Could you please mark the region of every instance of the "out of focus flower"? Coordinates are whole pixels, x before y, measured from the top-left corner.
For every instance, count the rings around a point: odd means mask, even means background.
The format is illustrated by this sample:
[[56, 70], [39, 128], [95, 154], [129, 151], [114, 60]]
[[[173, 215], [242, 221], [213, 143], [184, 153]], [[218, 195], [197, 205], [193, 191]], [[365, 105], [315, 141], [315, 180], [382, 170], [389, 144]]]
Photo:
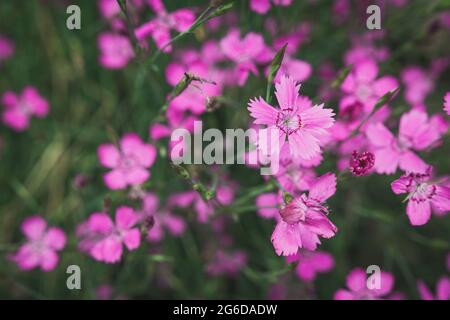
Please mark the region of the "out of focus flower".
[[[275, 84], [276, 89], [275, 92], [279, 105], [279, 109], [274, 108], [262, 99], [261, 97], [250, 100], [248, 109], [252, 117], [255, 118], [254, 124], [267, 126], [267, 131], [274, 133], [279, 140], [279, 149], [270, 151], [279, 154], [287, 138], [289, 148], [289, 152], [292, 158], [309, 160], [320, 154], [321, 146], [325, 141], [329, 133], [329, 129], [333, 124], [333, 110], [328, 108], [324, 108], [324, 104], [312, 106], [303, 99], [299, 98], [298, 92], [300, 88], [292, 78], [283, 76], [280, 82]], [[269, 146], [259, 145], [258, 147], [262, 149], [267, 148], [273, 149], [274, 143]]]
[[274, 219], [280, 219], [279, 210], [279, 206], [282, 202], [282, 198], [280, 194], [274, 193], [262, 193], [256, 197], [256, 201], [257, 211], [258, 215], [264, 218], [269, 219], [273, 218]]
[[411, 66], [406, 68], [402, 71], [401, 78], [405, 86], [405, 90], [404, 93], [406, 101], [410, 103], [412, 107], [423, 107], [425, 100], [426, 96], [434, 89], [434, 80], [428, 72], [424, 68], [417, 66]]
[[156, 151], [155, 147], [149, 144], [145, 144], [135, 133], [127, 133], [120, 140], [118, 146], [111, 144], [103, 144], [99, 146], [97, 152], [100, 164], [112, 170], [104, 175], [103, 179], [108, 188], [113, 189], [123, 189], [129, 186], [139, 185], [145, 182], [150, 176], [148, 169], [153, 165], [156, 157]]
[[335, 293], [334, 298], [336, 300], [371, 300], [385, 298], [392, 291], [394, 284], [394, 276], [390, 273], [381, 271], [380, 276], [380, 288], [369, 288], [367, 284], [367, 275], [362, 268], [355, 268], [348, 274], [346, 280], [346, 284], [348, 289], [340, 289]]
[[212, 261], [208, 264], [207, 269], [207, 273], [213, 276], [223, 275], [227, 275], [232, 277], [236, 276], [239, 272], [245, 265], [247, 261], [247, 255], [242, 251], [226, 252], [222, 250], [215, 251], [215, 253]]
[[159, 49], [163, 49], [164, 52], [170, 52], [172, 49], [171, 45], [166, 45], [171, 41], [171, 37], [170, 33], [172, 29], [181, 32], [188, 30], [195, 20], [195, 15], [192, 10], [184, 8], [169, 13], [166, 9], [162, 1], [163, 0], [148, 0], [148, 3], [157, 16], [135, 30], [136, 38], [143, 43], [147, 37], [151, 36]]
[[449, 116], [450, 114], [450, 92], [447, 92], [447, 93], [444, 98], [444, 110]]
[[11, 40], [4, 36], [0, 35], [0, 63], [5, 60], [13, 56], [14, 52], [15, 52], [15, 48], [14, 44]]
[[280, 210], [281, 220], [279, 220], [272, 235], [272, 242], [276, 252], [278, 255], [289, 256], [297, 253], [299, 248], [303, 248], [309, 250], [315, 250], [318, 244], [320, 244], [319, 236], [326, 238], [330, 238], [334, 236], [337, 231], [337, 227], [327, 218], [328, 210], [324, 202], [336, 192], [336, 175], [328, 173], [319, 178], [311, 187], [308, 195], [304, 194], [291, 200], [284, 208]]
[[108, 263], [117, 263], [121, 258], [124, 244], [130, 251], [138, 248], [140, 244], [140, 232], [136, 225], [139, 220], [139, 215], [134, 212], [131, 207], [123, 206], [116, 209], [115, 223], [113, 222], [109, 215], [103, 212], [98, 212], [92, 213], [88, 220], [77, 227], [77, 235], [80, 239], [79, 246], [80, 250], [87, 253], [96, 260]]
[[375, 161], [375, 157], [374, 157], [373, 153], [367, 151], [360, 153], [356, 151], [353, 151], [352, 156], [350, 160], [349, 166], [349, 170], [353, 175], [358, 176], [363, 176], [367, 174], [374, 165]]
[[374, 148], [375, 162], [374, 168], [379, 173], [393, 174], [397, 169], [397, 167], [407, 172], [423, 172], [428, 168], [427, 164], [411, 150], [423, 151], [429, 148], [438, 142], [444, 132], [437, 127], [441, 125], [429, 119], [427, 113], [417, 110], [411, 110], [410, 112], [403, 114], [400, 120], [399, 133], [398, 138], [395, 138], [391, 132], [381, 123], [369, 124], [366, 130], [366, 134], [369, 141]]
[[274, 5], [281, 6], [290, 6], [293, 0], [250, 0], [250, 9], [255, 12], [259, 14], [265, 14], [270, 10], [271, 6], [271, 1]]
[[33, 216], [25, 219], [21, 226], [22, 232], [25, 236], [27, 240], [11, 258], [12, 260], [16, 262], [19, 268], [23, 270], [30, 270], [38, 267], [42, 270], [47, 272], [53, 270], [57, 266], [59, 259], [57, 252], [62, 250], [66, 243], [66, 236], [62, 229], [55, 227], [48, 227], [47, 223], [41, 216]]
[[99, 63], [104, 67], [110, 69], [120, 69], [125, 67], [134, 56], [134, 51], [128, 37], [119, 34], [109, 33], [106, 32], [99, 35], [97, 42], [100, 52]]
[[147, 193], [142, 200], [142, 208], [139, 213], [141, 217], [140, 219], [143, 220], [150, 218], [154, 218], [154, 223], [152, 227], [148, 230], [147, 237], [148, 241], [157, 242], [162, 240], [164, 236], [164, 231], [165, 229], [174, 236], [180, 236], [184, 231], [186, 226], [185, 222], [182, 218], [175, 215], [170, 212], [166, 209], [159, 209], [159, 199], [155, 194], [151, 193]]
[[278, 181], [283, 189], [290, 193], [294, 194], [299, 192], [303, 192], [308, 190], [315, 180], [316, 176], [313, 169], [304, 167], [297, 163], [293, 161], [286, 164], [282, 163], [280, 164], [280, 168], [276, 175], [277, 182]]
[[5, 107], [3, 111], [2, 118], [3, 122], [8, 126], [17, 131], [22, 131], [29, 127], [30, 117], [35, 116], [41, 118], [46, 116], [49, 111], [49, 104], [46, 99], [39, 95], [38, 91], [34, 87], [28, 86], [23, 89], [22, 93], [18, 95], [11, 91], [6, 91], [2, 97], [1, 102]]
[[263, 38], [260, 34], [251, 32], [245, 35], [245, 37], [241, 38], [239, 30], [232, 29], [221, 41], [220, 46], [224, 54], [235, 63], [235, 78], [239, 86], [242, 86], [246, 83], [249, 73], [258, 74], [258, 70], [256, 65], [261, 56], [265, 56], [266, 46]]
[[332, 255], [326, 252], [320, 251], [312, 251], [302, 250], [295, 255], [287, 257], [288, 263], [298, 262], [296, 269], [296, 273], [299, 278], [307, 282], [314, 281], [318, 273], [323, 273], [331, 271], [334, 267], [334, 260]]
[[395, 194], [399, 194], [408, 193], [408, 202], [406, 210], [407, 214], [412, 225], [425, 225], [430, 219], [432, 210], [439, 214], [443, 214], [450, 211], [450, 187], [441, 185], [437, 180], [431, 180], [431, 166], [426, 173], [408, 173], [391, 183], [391, 188]]
[[438, 281], [436, 288], [436, 293], [434, 296], [433, 294], [422, 280], [417, 281], [417, 287], [420, 295], [423, 300], [450, 300], [450, 278], [446, 276], [442, 276]]

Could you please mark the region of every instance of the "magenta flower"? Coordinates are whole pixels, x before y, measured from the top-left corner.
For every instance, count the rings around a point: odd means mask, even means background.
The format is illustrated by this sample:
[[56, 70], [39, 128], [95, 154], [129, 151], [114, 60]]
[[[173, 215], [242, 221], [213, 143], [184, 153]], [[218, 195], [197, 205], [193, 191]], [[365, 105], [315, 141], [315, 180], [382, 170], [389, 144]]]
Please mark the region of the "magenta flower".
[[171, 39], [170, 31], [175, 30], [179, 32], [183, 32], [188, 30], [195, 20], [195, 15], [193, 11], [185, 8], [169, 13], [161, 0], [148, 0], [148, 3], [157, 16], [136, 29], [135, 32], [136, 38], [143, 43], [147, 37], [151, 36], [159, 49], [163, 49], [164, 52], [170, 52], [173, 48], [169, 45], [167, 45]]
[[362, 268], [354, 268], [348, 275], [346, 279], [346, 284], [348, 289], [340, 289], [335, 293], [334, 298], [336, 300], [374, 300], [383, 298], [391, 292], [393, 288], [395, 279], [391, 273], [381, 271], [380, 276], [380, 288], [369, 288], [367, 284], [367, 275]]
[[292, 0], [250, 0], [250, 9], [255, 12], [259, 14], [265, 14], [270, 10], [271, 6], [271, 1], [274, 5], [281, 6], [288, 6], [292, 4]]
[[272, 242], [276, 252], [278, 255], [289, 256], [297, 253], [299, 248], [304, 248], [308, 250], [315, 250], [318, 244], [320, 244], [319, 236], [326, 238], [330, 238], [334, 236], [337, 231], [337, 227], [327, 218], [328, 210], [324, 202], [336, 192], [336, 175], [328, 173], [319, 178], [311, 187], [308, 196], [304, 194], [291, 200], [284, 208], [280, 210], [281, 220], [279, 220], [272, 235]]
[[267, 49], [261, 34], [251, 32], [241, 39], [239, 30], [232, 29], [221, 41], [220, 46], [224, 54], [235, 63], [235, 78], [239, 86], [242, 86], [246, 83], [249, 73], [258, 74], [258, 70], [256, 65], [259, 61], [259, 58], [264, 55]]
[[29, 127], [30, 117], [35, 116], [41, 118], [46, 116], [49, 111], [49, 104], [47, 100], [42, 97], [34, 87], [26, 86], [20, 96], [11, 91], [6, 91], [2, 97], [1, 102], [5, 107], [2, 116], [3, 122], [8, 126], [17, 131], [22, 131]]
[[450, 300], [450, 278], [447, 276], [442, 276], [438, 281], [436, 288], [436, 295], [433, 295], [433, 294], [422, 280], [417, 281], [417, 287], [420, 295], [423, 300]]
[[401, 75], [402, 81], [405, 85], [405, 100], [410, 103], [414, 107], [419, 107], [423, 106], [427, 95], [434, 89], [434, 79], [430, 76], [426, 70], [421, 67], [417, 66], [411, 66], [404, 69]]
[[139, 185], [145, 182], [151, 176], [148, 170], [153, 164], [156, 157], [156, 151], [155, 147], [149, 144], [145, 144], [136, 134], [128, 133], [121, 138], [118, 146], [111, 144], [104, 144], [100, 145], [97, 151], [100, 164], [112, 170], [103, 176], [104, 181], [108, 188], [115, 190], [118, 189], [123, 189], [129, 186]]
[[130, 60], [134, 58], [134, 51], [131, 44], [129, 40], [126, 36], [121, 35], [112, 33], [103, 33], [98, 36], [97, 42], [100, 53], [99, 61], [102, 66], [109, 69], [119, 69], [123, 68], [128, 64]]
[[382, 123], [371, 124], [367, 127], [366, 134], [369, 141], [374, 148], [375, 162], [374, 168], [379, 173], [393, 174], [398, 168], [408, 172], [423, 172], [428, 168], [427, 164], [411, 150], [421, 151], [433, 146], [442, 137], [442, 130], [436, 127], [440, 125], [434, 121], [430, 121], [426, 113], [418, 110], [413, 110], [402, 115], [400, 121], [399, 134], [397, 139]]
[[257, 196], [255, 200], [256, 200], [257, 211], [258, 215], [264, 218], [269, 219], [276, 219], [276, 220], [280, 218], [279, 211], [279, 207], [282, 202], [282, 197], [280, 193], [262, 193]]
[[294, 162], [290, 162], [286, 163], [286, 164], [282, 162], [278, 171], [276, 175], [277, 180], [283, 188], [285, 190], [290, 193], [304, 192], [304, 191], [308, 190], [315, 180], [316, 176], [314, 170], [310, 168], [306, 168]]
[[212, 276], [227, 275], [231, 277], [235, 277], [239, 272], [247, 263], [247, 257], [244, 251], [240, 251], [230, 252], [226, 252], [222, 250], [215, 251], [215, 253], [212, 261], [208, 265], [206, 270], [208, 274]]
[[147, 193], [142, 200], [143, 202], [141, 211], [139, 213], [141, 217], [142, 222], [149, 218], [153, 219], [153, 225], [148, 232], [147, 237], [148, 240], [154, 242], [158, 242], [162, 240], [164, 236], [165, 229], [174, 236], [178, 236], [182, 234], [186, 228], [186, 224], [183, 218], [177, 216], [171, 213], [167, 209], [158, 209], [159, 203], [159, 199], [155, 194], [151, 193]]
[[[267, 126], [267, 130], [274, 132], [279, 139], [279, 149], [274, 151], [279, 153], [287, 139], [289, 147], [289, 153], [295, 159], [299, 158], [309, 160], [321, 153], [321, 145], [325, 142], [329, 133], [329, 129], [333, 124], [333, 110], [328, 108], [324, 108], [324, 104], [312, 106], [306, 100], [299, 97], [298, 92], [300, 88], [292, 78], [283, 76], [280, 82], [275, 84], [276, 89], [275, 92], [279, 105], [279, 109], [273, 107], [266, 102], [261, 97], [250, 100], [248, 109], [252, 117], [255, 118], [254, 124]], [[258, 145], [259, 148], [266, 148], [267, 146]]]
[[57, 266], [59, 258], [58, 259], [57, 251], [61, 251], [64, 247], [66, 243], [66, 236], [62, 229], [55, 227], [48, 227], [46, 222], [41, 216], [33, 216], [25, 219], [21, 225], [22, 233], [26, 236], [27, 240], [11, 258], [18, 266], [21, 270], [30, 270], [37, 267], [46, 272], [53, 270]]
[[11, 40], [4, 36], [0, 35], [0, 63], [5, 60], [10, 58], [10, 57], [14, 55], [15, 49], [14, 43]]
[[447, 92], [447, 93], [444, 98], [444, 110], [449, 116], [450, 114], [450, 92]]
[[96, 260], [108, 263], [115, 263], [121, 260], [124, 244], [130, 251], [137, 249], [140, 245], [140, 232], [136, 225], [139, 220], [139, 215], [134, 212], [132, 208], [123, 205], [116, 210], [115, 222], [113, 222], [109, 215], [103, 212], [98, 212], [92, 213], [88, 220], [77, 227], [77, 235], [80, 239], [79, 246], [80, 250], [87, 253]]
[[426, 173], [410, 173], [404, 175], [390, 184], [394, 194], [399, 194], [408, 193], [408, 202], [406, 210], [408, 216], [411, 224], [416, 226], [426, 224], [430, 219], [432, 210], [441, 214], [450, 211], [450, 187], [442, 185], [436, 181], [431, 180], [431, 166]]
[[373, 153], [367, 151], [360, 153], [355, 150], [352, 154], [349, 165], [349, 170], [353, 175], [358, 176], [363, 176], [369, 173], [370, 169], [374, 166], [375, 160]]
[[298, 262], [296, 269], [296, 273], [299, 278], [304, 281], [309, 282], [314, 281], [318, 273], [323, 273], [331, 271], [334, 267], [334, 260], [332, 255], [326, 252], [320, 251], [312, 251], [302, 250], [295, 255], [287, 257], [288, 263]]

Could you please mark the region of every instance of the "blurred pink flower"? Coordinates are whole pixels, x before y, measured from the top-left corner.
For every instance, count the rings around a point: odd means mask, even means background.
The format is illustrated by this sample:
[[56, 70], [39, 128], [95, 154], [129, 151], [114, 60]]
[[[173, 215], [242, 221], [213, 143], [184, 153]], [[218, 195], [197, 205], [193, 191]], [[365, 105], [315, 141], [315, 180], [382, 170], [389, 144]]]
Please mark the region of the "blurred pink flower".
[[140, 245], [140, 232], [136, 225], [139, 219], [139, 215], [135, 213], [132, 208], [123, 205], [116, 210], [115, 222], [114, 223], [108, 214], [103, 212], [98, 212], [92, 213], [88, 220], [78, 226], [76, 235], [80, 238], [79, 245], [80, 250], [87, 253], [96, 260], [108, 263], [117, 263], [121, 258], [124, 244], [130, 251], [137, 249]]
[[335, 293], [334, 298], [336, 300], [374, 300], [384, 298], [392, 291], [394, 284], [395, 279], [391, 273], [381, 271], [380, 278], [380, 289], [373, 288], [373, 289], [368, 288], [367, 283], [367, 275], [362, 268], [354, 268], [348, 275], [346, 279], [346, 284], [348, 289], [340, 289]]
[[286, 258], [289, 263], [298, 262], [296, 269], [296, 273], [299, 278], [307, 282], [314, 281], [318, 273], [323, 273], [331, 271], [334, 267], [334, 261], [333, 256], [329, 253], [321, 251], [314, 251], [300, 250], [296, 255], [290, 256]]
[[280, 218], [279, 211], [279, 207], [282, 202], [282, 198], [281, 194], [277, 193], [262, 193], [257, 196], [255, 200], [256, 200], [257, 211], [258, 215], [264, 218], [268, 219], [272, 218], [276, 220]]
[[[261, 97], [250, 100], [248, 109], [251, 117], [255, 118], [254, 124], [261, 125], [267, 125], [267, 131], [275, 132], [279, 140], [279, 149], [270, 151], [279, 154], [287, 138], [288, 142], [290, 155], [295, 159], [299, 158], [309, 160], [320, 154], [321, 148], [321, 144], [324, 143], [334, 122], [332, 109], [324, 108], [324, 104], [312, 106], [303, 99], [299, 98], [298, 92], [300, 88], [292, 78], [283, 76], [280, 82], [275, 84], [276, 89], [275, 92], [279, 105], [279, 109], [274, 108], [262, 99]], [[258, 147], [262, 149], [271, 146], [265, 146], [259, 145]]]
[[297, 253], [299, 248], [304, 248], [308, 250], [315, 250], [318, 244], [320, 244], [319, 236], [326, 238], [330, 238], [334, 236], [337, 231], [337, 227], [327, 218], [328, 210], [324, 202], [336, 192], [336, 175], [327, 173], [317, 179], [317, 180], [311, 187], [308, 196], [304, 194], [291, 200], [285, 207], [280, 210], [281, 220], [279, 220], [272, 235], [272, 242], [276, 252], [278, 255], [289, 256]]
[[145, 144], [140, 137], [133, 133], [128, 133], [121, 138], [118, 146], [111, 144], [103, 144], [99, 146], [97, 152], [100, 164], [105, 167], [113, 169], [102, 177], [107, 187], [111, 189], [123, 189], [129, 186], [139, 185], [147, 181], [150, 176], [148, 169], [153, 165], [156, 157], [156, 151], [155, 147], [149, 144]]
[[293, 0], [250, 0], [250, 6], [251, 10], [259, 14], [265, 14], [270, 10], [271, 6], [271, 1], [274, 5], [281, 6], [287, 6], [291, 5]]
[[13, 56], [15, 51], [15, 46], [13, 42], [11, 40], [4, 36], [0, 35], [0, 63], [5, 60]]
[[227, 275], [233, 277], [237, 275], [247, 262], [247, 257], [245, 252], [239, 250], [232, 252], [226, 252], [220, 249], [215, 252], [213, 259], [207, 266], [207, 273], [212, 276]]
[[154, 218], [154, 224], [148, 232], [147, 237], [148, 240], [154, 242], [158, 242], [162, 240], [164, 236], [164, 229], [174, 236], [179, 236], [184, 232], [186, 225], [184, 219], [175, 215], [171, 213], [166, 209], [159, 209], [159, 199], [155, 194], [151, 193], [147, 193], [142, 200], [142, 208], [139, 213], [141, 217], [140, 219], [143, 220], [150, 218]]
[[406, 101], [410, 103], [412, 107], [422, 107], [424, 104], [426, 96], [434, 89], [434, 79], [428, 73], [424, 68], [417, 66], [411, 66], [404, 69], [401, 74], [401, 79], [405, 86], [404, 96]]
[[444, 110], [449, 116], [450, 114], [450, 92], [447, 92], [444, 98]]
[[24, 243], [14, 255], [10, 257], [13, 261], [17, 263], [18, 267], [23, 270], [30, 270], [38, 267], [42, 270], [47, 272], [56, 268], [59, 259], [57, 253], [63, 249], [66, 243], [66, 236], [62, 229], [55, 227], [48, 227], [46, 222], [41, 216], [33, 216], [25, 219], [21, 226], [22, 232], [28, 240]]
[[427, 149], [438, 143], [443, 133], [439, 128], [440, 124], [428, 118], [428, 115], [424, 112], [414, 109], [407, 113], [403, 114], [400, 120], [399, 133], [398, 138], [395, 138], [391, 132], [381, 123], [371, 124], [367, 127], [366, 134], [369, 141], [374, 148], [375, 162], [374, 168], [379, 173], [393, 174], [398, 167], [407, 172], [424, 172], [429, 167], [424, 161], [415, 154], [412, 150], [422, 151]]
[[408, 216], [411, 224], [417, 226], [426, 224], [430, 219], [432, 210], [440, 214], [443, 214], [450, 211], [450, 187], [442, 185], [434, 180], [431, 179], [431, 168], [430, 166], [426, 173], [412, 173], [406, 174], [391, 183], [391, 188], [395, 194], [399, 194], [408, 193], [408, 202], [406, 210]]
[[47, 100], [41, 96], [35, 88], [31, 86], [28, 86], [23, 89], [22, 93], [18, 95], [11, 91], [6, 91], [3, 95], [1, 101], [5, 108], [2, 115], [3, 122], [8, 126], [17, 131], [22, 131], [29, 127], [30, 117], [35, 116], [41, 118], [46, 116], [49, 111], [49, 104]]
[[438, 281], [436, 288], [436, 295], [433, 295], [433, 294], [422, 280], [417, 281], [417, 287], [420, 295], [423, 300], [450, 300], [450, 278], [447, 276], [442, 276]]
[[120, 69], [125, 67], [134, 56], [134, 51], [131, 44], [129, 40], [126, 36], [121, 35], [112, 33], [103, 33], [98, 36], [97, 42], [100, 52], [99, 62], [103, 67], [111, 69]]
[[145, 43], [145, 39], [150, 36], [151, 36], [159, 49], [164, 49], [163, 52], [169, 52], [173, 49], [171, 45], [167, 45], [171, 40], [170, 32], [172, 29], [181, 32], [188, 30], [195, 20], [195, 16], [194, 11], [184, 8], [168, 13], [162, 1], [163, 0], [148, 0], [149, 5], [157, 16], [146, 23], [135, 29], [135, 33], [136, 37], [141, 43]]

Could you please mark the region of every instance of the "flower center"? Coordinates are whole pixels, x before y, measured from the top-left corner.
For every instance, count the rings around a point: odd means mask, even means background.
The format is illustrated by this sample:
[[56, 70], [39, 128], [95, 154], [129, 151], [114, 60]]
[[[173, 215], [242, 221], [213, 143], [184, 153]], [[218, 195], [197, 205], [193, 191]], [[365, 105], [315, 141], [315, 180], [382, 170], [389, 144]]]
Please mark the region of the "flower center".
[[430, 185], [426, 183], [422, 183], [418, 185], [416, 189], [413, 193], [410, 199], [420, 202], [422, 202], [432, 198], [436, 192], [436, 186], [434, 185]]
[[287, 108], [280, 111], [279, 112], [277, 116], [276, 122], [276, 126], [287, 135], [294, 133], [302, 127], [303, 125], [300, 115], [296, 114], [293, 113], [293, 108]]

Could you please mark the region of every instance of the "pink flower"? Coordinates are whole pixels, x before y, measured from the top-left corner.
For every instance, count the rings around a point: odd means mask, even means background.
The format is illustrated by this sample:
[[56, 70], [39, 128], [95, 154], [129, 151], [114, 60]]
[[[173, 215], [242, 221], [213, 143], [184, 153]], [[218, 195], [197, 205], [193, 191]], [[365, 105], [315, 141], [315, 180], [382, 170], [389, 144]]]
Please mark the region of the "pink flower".
[[279, 205], [282, 201], [281, 195], [276, 193], [262, 193], [256, 197], [256, 201], [257, 211], [258, 215], [264, 218], [268, 219], [272, 218], [275, 219], [279, 219]]
[[358, 151], [353, 151], [352, 156], [350, 160], [349, 166], [349, 170], [353, 175], [358, 176], [363, 176], [367, 174], [374, 165], [375, 161], [375, 159], [374, 155], [370, 152], [366, 151], [361, 153], [356, 152]]
[[447, 92], [447, 93], [444, 98], [444, 110], [449, 116], [450, 114], [450, 92]]
[[11, 40], [4, 36], [0, 35], [0, 63], [5, 60], [10, 58], [10, 57], [14, 55], [15, 49], [14, 43]]
[[265, 54], [266, 48], [262, 35], [251, 32], [247, 34], [244, 38], [240, 38], [240, 34], [239, 30], [232, 29], [221, 41], [220, 46], [224, 54], [235, 63], [235, 78], [237, 81], [238, 85], [242, 86], [246, 83], [249, 73], [258, 74], [258, 70], [256, 64], [259, 60], [258, 59], [261, 55]]
[[80, 239], [79, 246], [82, 251], [86, 252], [96, 260], [108, 263], [115, 263], [121, 260], [123, 249], [123, 244], [131, 251], [137, 249], [140, 245], [140, 233], [136, 225], [139, 219], [139, 215], [134, 212], [132, 208], [125, 206], [120, 206], [116, 211], [115, 222], [113, 222], [109, 215], [103, 212], [98, 212], [92, 213], [88, 220], [77, 227], [77, 235]]
[[379, 173], [393, 174], [399, 167], [406, 172], [424, 172], [429, 166], [415, 154], [412, 150], [422, 151], [428, 148], [439, 141], [442, 135], [442, 131], [436, 127], [440, 124], [429, 120], [426, 113], [418, 110], [411, 110], [410, 112], [403, 114], [400, 120], [399, 135], [396, 139], [391, 132], [381, 123], [371, 124], [367, 127], [366, 132], [367, 137], [374, 149], [375, 161], [374, 169]]
[[375, 61], [369, 59], [358, 63], [342, 83], [341, 88], [345, 93], [347, 98], [353, 98], [364, 106], [364, 110], [368, 113], [372, 110], [378, 100], [386, 93], [393, 90], [398, 87], [397, 80], [391, 76], [386, 76], [376, 79], [378, 72], [378, 67]]
[[327, 218], [328, 210], [324, 202], [336, 192], [336, 175], [328, 173], [319, 178], [311, 187], [308, 196], [304, 194], [291, 200], [284, 208], [279, 211], [282, 219], [278, 222], [272, 235], [272, 242], [276, 252], [279, 255], [289, 256], [297, 253], [299, 248], [304, 248], [308, 250], [315, 250], [318, 244], [320, 244], [319, 236], [326, 238], [330, 238], [334, 236], [337, 231], [337, 227]]
[[114, 190], [119, 189], [123, 189], [129, 186], [139, 185], [145, 182], [151, 176], [148, 170], [153, 164], [156, 157], [156, 151], [155, 147], [149, 144], [145, 144], [136, 134], [128, 133], [121, 138], [118, 146], [111, 144], [104, 144], [100, 145], [97, 151], [100, 164], [112, 170], [103, 176], [104, 182], [109, 188]]
[[233, 277], [237, 275], [247, 262], [247, 258], [246, 253], [242, 251], [226, 252], [222, 250], [215, 251], [215, 253], [212, 261], [208, 264], [207, 269], [207, 273], [212, 276], [227, 275]]
[[158, 242], [162, 240], [164, 236], [164, 229], [167, 229], [168, 232], [174, 236], [180, 236], [184, 231], [186, 226], [185, 222], [182, 218], [175, 215], [171, 213], [167, 210], [158, 208], [159, 204], [159, 199], [155, 194], [151, 193], [147, 193], [143, 199], [143, 205], [141, 210], [139, 214], [141, 215], [141, 221], [150, 218], [154, 218], [154, 224], [149, 231], [147, 235], [147, 240], [154, 242]]
[[297, 276], [301, 279], [307, 282], [314, 281], [318, 273], [323, 273], [331, 271], [334, 267], [334, 260], [332, 255], [326, 252], [320, 251], [312, 251], [302, 250], [295, 255], [287, 257], [288, 263], [292, 263], [298, 261], [296, 269]]
[[419, 280], [417, 283], [417, 287], [420, 295], [423, 300], [450, 300], [450, 278], [446, 276], [442, 276], [438, 281], [436, 288], [436, 295], [434, 296], [423, 281]]
[[166, 46], [170, 42], [171, 38], [170, 32], [172, 29], [181, 32], [187, 31], [195, 20], [195, 15], [192, 10], [184, 8], [169, 13], [161, 0], [148, 0], [148, 3], [157, 16], [136, 29], [135, 34], [139, 41], [144, 42], [147, 37], [151, 36], [159, 49], [164, 48], [163, 52], [169, 52], [173, 49], [170, 45]]
[[381, 271], [380, 276], [380, 288], [369, 288], [367, 281], [367, 275], [362, 268], [354, 268], [348, 275], [346, 279], [346, 284], [348, 289], [340, 289], [335, 293], [334, 298], [336, 300], [370, 300], [379, 299], [386, 296], [392, 291], [394, 284], [394, 276], [390, 273]]
[[66, 236], [62, 229], [55, 227], [48, 227], [46, 222], [41, 216], [33, 216], [25, 219], [21, 226], [22, 232], [25, 236], [27, 240], [11, 258], [12, 260], [16, 262], [19, 268], [23, 270], [30, 270], [37, 267], [46, 272], [53, 270], [57, 266], [59, 258], [58, 259], [57, 251], [61, 251], [64, 247], [66, 243]]
[[22, 131], [29, 127], [30, 117], [35, 116], [41, 118], [46, 116], [49, 111], [49, 104], [47, 100], [42, 97], [34, 87], [26, 86], [20, 96], [11, 91], [7, 91], [3, 94], [1, 102], [5, 107], [2, 116], [3, 122], [8, 126], [17, 131]]
[[269, 11], [271, 6], [271, 1], [274, 5], [283, 6], [288, 6], [292, 4], [292, 0], [250, 0], [250, 6], [251, 10], [259, 14], [265, 14]]
[[98, 36], [97, 42], [100, 52], [99, 63], [104, 67], [110, 69], [119, 69], [123, 68], [128, 64], [130, 60], [134, 58], [134, 51], [131, 44], [129, 40], [126, 36], [121, 35], [112, 33], [103, 33]]
[[277, 180], [283, 188], [285, 190], [290, 193], [295, 193], [304, 191], [308, 190], [315, 180], [316, 176], [313, 169], [304, 167], [299, 164], [292, 161], [287, 163], [280, 163], [280, 168], [275, 176]]
[[450, 211], [450, 187], [441, 185], [438, 182], [431, 180], [431, 166], [426, 173], [408, 173], [391, 183], [391, 188], [395, 194], [399, 194], [408, 193], [408, 202], [406, 210], [408, 216], [411, 224], [417, 226], [426, 224], [430, 220], [432, 210], [441, 214]]
[[401, 75], [402, 81], [405, 85], [405, 100], [410, 103], [414, 107], [416, 107], [424, 105], [425, 99], [428, 94], [434, 89], [434, 79], [428, 74], [426, 70], [420, 67], [416, 66], [411, 66], [404, 69]]
[[[308, 101], [299, 97], [298, 92], [300, 88], [292, 78], [283, 76], [280, 82], [275, 84], [276, 89], [275, 93], [279, 106], [279, 110], [266, 103], [261, 97], [250, 100], [248, 109], [250, 112], [251, 117], [255, 118], [254, 124], [267, 126], [267, 130], [275, 134], [279, 139], [279, 149], [273, 151], [279, 154], [287, 138], [288, 142], [290, 155], [295, 159], [299, 158], [309, 160], [321, 153], [321, 146], [326, 140], [329, 133], [329, 129], [333, 124], [333, 110], [328, 108], [324, 108], [323, 104], [319, 105], [311, 106]], [[265, 146], [258, 145], [259, 148], [265, 148]]]

